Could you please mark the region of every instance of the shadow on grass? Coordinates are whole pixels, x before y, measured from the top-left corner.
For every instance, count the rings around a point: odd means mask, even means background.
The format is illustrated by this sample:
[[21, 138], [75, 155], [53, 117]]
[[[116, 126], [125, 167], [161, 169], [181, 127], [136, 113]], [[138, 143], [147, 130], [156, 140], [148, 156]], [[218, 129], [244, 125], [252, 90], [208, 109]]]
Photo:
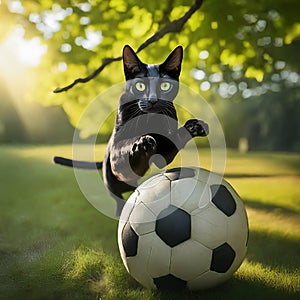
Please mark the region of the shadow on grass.
[[291, 217], [290, 216], [294, 217], [299, 218], [299, 214], [293, 210], [288, 208], [273, 204], [269, 203], [263, 203], [259, 201], [252, 200], [245, 198], [244, 200], [243, 198], [246, 207], [247, 209], [247, 207], [258, 210], [268, 213], [272, 212], [276, 212], [277, 214], [281, 214], [287, 217]]
[[277, 177], [294, 176], [292, 175], [287, 173], [273, 174], [258, 174], [240, 173], [225, 173], [225, 178], [234, 178], [232, 179], [240, 178], [273, 178]]
[[[250, 260], [259, 261], [272, 267], [282, 267], [292, 269], [296, 269], [300, 264], [300, 246], [299, 239], [291, 237], [283, 233], [271, 231], [265, 231], [251, 230], [250, 228], [250, 233], [248, 251], [248, 256]], [[245, 200], [246, 207], [251, 208], [264, 213], [275, 213], [284, 220], [284, 218], [288, 219], [293, 218], [295, 221], [295, 233], [299, 228], [299, 215], [293, 210], [272, 204], [263, 203], [252, 200]], [[255, 219], [255, 214], [251, 217]]]
[[219, 299], [217, 300], [228, 299], [241, 299], [245, 300], [262, 299], [282, 300], [286, 299], [293, 300], [299, 299], [297, 295], [290, 294], [278, 289], [268, 286], [262, 282], [258, 281], [246, 280], [233, 278], [224, 284], [211, 289], [197, 292], [193, 292], [185, 291], [177, 293], [158, 291], [154, 294], [153, 300], [180, 300], [184, 299], [189, 300], [212, 300]]
[[296, 271], [300, 264], [300, 245], [299, 240], [294, 239], [294, 240], [274, 234], [254, 231], [250, 233], [248, 252], [247, 257], [251, 260], [260, 262], [273, 268], [287, 269], [290, 271]]
[[281, 158], [282, 164], [286, 165], [287, 166], [297, 172], [295, 173], [299, 175], [300, 175], [300, 158], [298, 154], [295, 154], [295, 155], [293, 158], [290, 153], [290, 155], [283, 158]]

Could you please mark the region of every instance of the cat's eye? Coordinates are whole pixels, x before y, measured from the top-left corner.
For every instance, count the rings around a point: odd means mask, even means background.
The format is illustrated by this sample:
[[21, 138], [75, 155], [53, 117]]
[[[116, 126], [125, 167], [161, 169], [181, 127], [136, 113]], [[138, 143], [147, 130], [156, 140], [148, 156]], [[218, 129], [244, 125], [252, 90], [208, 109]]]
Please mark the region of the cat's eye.
[[137, 90], [141, 92], [145, 90], [146, 87], [144, 83], [140, 81], [136, 83], [135, 86]]
[[171, 88], [171, 84], [168, 82], [162, 82], [160, 86], [161, 90], [163, 91], [167, 91]]

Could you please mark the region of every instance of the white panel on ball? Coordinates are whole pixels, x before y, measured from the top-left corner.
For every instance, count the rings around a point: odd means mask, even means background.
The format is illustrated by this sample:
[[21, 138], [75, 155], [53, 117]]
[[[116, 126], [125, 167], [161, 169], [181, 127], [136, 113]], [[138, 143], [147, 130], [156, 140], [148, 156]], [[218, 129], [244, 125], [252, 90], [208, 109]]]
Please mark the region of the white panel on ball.
[[146, 268], [148, 269], [144, 271], [150, 272], [148, 273], [154, 278], [166, 275], [169, 273], [170, 267], [171, 252], [171, 248], [167, 245], [154, 233], [153, 236], [153, 243], [150, 251], [149, 258]]
[[209, 270], [212, 253], [210, 249], [193, 240], [189, 240], [178, 245], [172, 249], [171, 262], [171, 274], [172, 274], [184, 280], [188, 281]]
[[155, 288], [152, 277], [150, 275], [146, 270], [146, 262], [148, 262], [150, 253], [149, 251], [153, 246], [153, 241], [155, 234], [151, 233], [139, 237], [138, 246], [138, 251], [136, 256], [128, 257], [126, 258], [128, 267], [127, 269], [130, 274], [138, 281], [145, 286], [149, 288]]
[[228, 275], [222, 273], [218, 273], [213, 271], [208, 271], [187, 283], [188, 288], [193, 291], [196, 291], [200, 289], [206, 289], [211, 288], [219, 284], [224, 282], [230, 278], [231, 276], [229, 272]]
[[129, 218], [129, 221], [132, 227], [138, 235], [141, 235], [152, 232], [155, 230], [155, 225], [156, 217], [148, 207], [142, 202], [141, 202], [136, 205]]
[[172, 181], [171, 184], [171, 203], [176, 206], [181, 208], [190, 213], [199, 208], [200, 207], [202, 208], [208, 205], [209, 201], [209, 191], [206, 184], [202, 182], [200, 182], [193, 178], [181, 178], [183, 179]]
[[192, 228], [191, 237], [195, 240], [209, 248], [212, 249], [226, 242], [227, 236], [227, 223], [228, 225], [227, 217], [219, 210], [212, 206], [200, 211], [197, 215], [192, 215], [191, 219], [192, 223]]

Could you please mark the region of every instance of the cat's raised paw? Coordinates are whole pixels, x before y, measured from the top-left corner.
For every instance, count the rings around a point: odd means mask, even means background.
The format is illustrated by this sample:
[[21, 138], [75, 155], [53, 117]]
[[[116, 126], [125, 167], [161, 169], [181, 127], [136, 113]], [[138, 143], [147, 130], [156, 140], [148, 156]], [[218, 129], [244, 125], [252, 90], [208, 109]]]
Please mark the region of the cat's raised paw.
[[201, 120], [195, 119], [191, 119], [187, 121], [184, 126], [187, 130], [192, 136], [192, 137], [201, 136], [207, 136], [209, 132], [209, 128], [208, 124]]
[[131, 149], [129, 156], [129, 160], [131, 167], [135, 174], [139, 176], [143, 176], [149, 167], [149, 161], [151, 157], [155, 154], [156, 154], [157, 148], [157, 144], [155, 140], [152, 136], [148, 135], [144, 135], [146, 136], [142, 136], [136, 140]]
[[139, 138], [134, 144], [132, 148], [131, 154], [133, 155], [138, 153], [143, 154], [150, 157], [152, 155], [155, 153], [156, 153], [157, 146], [156, 142], [154, 138], [148, 135], [147, 135]]

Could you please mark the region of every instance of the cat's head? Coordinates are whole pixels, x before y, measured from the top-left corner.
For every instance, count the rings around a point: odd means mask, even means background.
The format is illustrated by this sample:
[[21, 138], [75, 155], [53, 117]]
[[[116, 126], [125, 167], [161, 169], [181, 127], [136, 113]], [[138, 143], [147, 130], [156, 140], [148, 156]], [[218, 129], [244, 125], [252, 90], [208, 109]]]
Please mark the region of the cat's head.
[[130, 98], [136, 101], [140, 110], [144, 113], [159, 113], [164, 111], [169, 106], [173, 105], [172, 103], [178, 92], [179, 83], [178, 82], [181, 69], [181, 65], [183, 54], [183, 50], [181, 45], [174, 49], [162, 64], [146, 64], [142, 62], [134, 51], [130, 46], [126, 45], [123, 50], [123, 62], [126, 81], [126, 92], [130, 94]]

